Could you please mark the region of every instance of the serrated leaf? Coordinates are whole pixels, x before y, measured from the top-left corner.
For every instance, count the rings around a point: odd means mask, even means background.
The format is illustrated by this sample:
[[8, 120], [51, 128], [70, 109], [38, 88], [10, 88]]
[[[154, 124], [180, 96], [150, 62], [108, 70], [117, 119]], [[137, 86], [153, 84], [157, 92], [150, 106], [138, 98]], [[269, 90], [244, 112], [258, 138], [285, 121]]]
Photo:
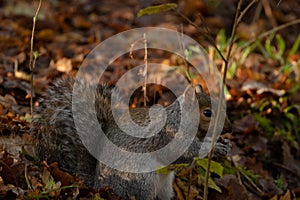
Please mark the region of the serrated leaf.
[[165, 3], [167, 4], [163, 4], [152, 6], [150, 6], [140, 10], [138, 13], [138, 17], [140, 17], [146, 15], [150, 15], [155, 14], [162, 11], [166, 11], [177, 7], [177, 4], [173, 3]]
[[[213, 173], [217, 174], [218, 176], [222, 177], [223, 173], [223, 169], [224, 169], [222, 165], [220, 163], [213, 161], [211, 161], [210, 166], [210, 172]], [[206, 159], [195, 158], [197, 164], [203, 168], [206, 169], [207, 165], [208, 159], [204, 158]]]

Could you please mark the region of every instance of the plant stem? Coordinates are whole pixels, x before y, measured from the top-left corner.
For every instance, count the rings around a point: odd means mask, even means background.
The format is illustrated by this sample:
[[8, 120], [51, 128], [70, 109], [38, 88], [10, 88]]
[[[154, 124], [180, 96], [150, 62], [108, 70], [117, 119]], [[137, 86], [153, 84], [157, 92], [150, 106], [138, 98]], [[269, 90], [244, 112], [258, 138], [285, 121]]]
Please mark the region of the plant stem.
[[243, 0], [239, 0], [238, 3], [236, 11], [235, 16], [234, 22], [230, 39], [228, 50], [225, 58], [226, 62], [223, 62], [223, 68], [222, 66], [223, 75], [220, 87], [221, 89], [219, 96], [219, 99], [217, 111], [215, 123], [213, 129], [212, 140], [211, 147], [210, 151], [208, 155], [208, 160], [207, 164], [205, 177], [204, 192], [204, 200], [208, 200], [208, 182], [210, 174], [210, 168], [211, 160], [213, 153], [213, 148], [214, 142], [216, 138], [216, 133], [219, 120], [220, 117], [222, 100], [224, 96], [225, 83], [227, 75], [228, 67], [229, 62], [232, 49], [236, 33], [236, 29], [242, 18], [246, 12], [257, 0], [255, 0], [251, 1], [245, 9], [241, 12], [241, 7]]
[[34, 94], [33, 86], [33, 82], [34, 76], [33, 78], [33, 73], [35, 66], [37, 57], [34, 53], [33, 51], [34, 37], [35, 30], [37, 17], [41, 7], [42, 0], [39, 0], [39, 2], [35, 15], [33, 17], [33, 25], [31, 34], [30, 47], [30, 55], [29, 68], [31, 71], [31, 78], [30, 83], [31, 83], [30, 106], [30, 111], [31, 117], [33, 114], [33, 92]]

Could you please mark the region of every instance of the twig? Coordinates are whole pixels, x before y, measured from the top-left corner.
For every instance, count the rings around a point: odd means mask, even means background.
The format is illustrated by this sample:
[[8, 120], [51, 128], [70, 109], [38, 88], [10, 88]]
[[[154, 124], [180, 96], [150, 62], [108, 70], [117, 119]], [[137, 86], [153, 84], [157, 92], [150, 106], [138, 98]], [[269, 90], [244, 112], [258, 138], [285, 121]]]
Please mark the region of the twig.
[[227, 76], [228, 66], [229, 61], [233, 45], [237, 27], [242, 18], [248, 9], [253, 5], [256, 0], [253, 0], [241, 13], [241, 10], [242, 0], [239, 0], [238, 3], [236, 12], [234, 22], [230, 39], [229, 46], [225, 60], [227, 61], [223, 63], [223, 75], [220, 87], [221, 89], [219, 96], [219, 99], [217, 111], [215, 123], [213, 128], [212, 141], [211, 147], [210, 151], [208, 155], [208, 159], [205, 177], [204, 192], [204, 200], [208, 200], [208, 181], [210, 173], [210, 168], [211, 160], [213, 152], [213, 145], [216, 138], [217, 125], [219, 121], [221, 108], [221, 102], [224, 96], [225, 82]]
[[144, 76], [144, 85], [142, 89], [143, 90], [144, 102], [144, 106], [146, 106], [147, 100], [147, 84], [148, 66], [148, 59], [147, 42], [146, 33], [144, 33], [143, 36], [144, 37], [137, 40], [133, 43], [131, 45], [129, 52], [129, 56], [132, 60], [134, 58], [133, 53], [133, 51], [134, 47], [137, 43], [142, 41], [144, 44], [144, 59], [145, 67], [143, 71], [141, 73], [142, 76]]
[[[220, 51], [216, 44], [215, 45], [214, 39], [210, 36], [208, 32], [207, 33], [202, 30], [198, 25], [193, 22], [187, 17], [179, 11], [175, 9], [173, 9], [174, 11], [190, 24], [196, 28], [200, 33], [202, 33], [209, 42], [216, 50], [220, 56], [222, 58], [223, 62], [227, 62], [223, 55]], [[206, 26], [205, 25], [206, 29], [207, 30], [208, 30]]]
[[237, 21], [236, 25], [238, 25], [240, 23], [242, 18], [245, 14], [252, 6], [252, 5], [258, 1], [259, 0], [252, 0], [247, 6], [241, 13], [238, 18]]
[[276, 6], [278, 7], [281, 3], [282, 0], [279, 0], [279, 1]]
[[268, 164], [273, 165], [276, 167], [282, 168], [283, 169], [289, 172], [290, 173], [291, 173], [299, 177], [300, 179], [300, 173], [299, 173], [296, 171], [290, 168], [289, 167], [279, 163], [275, 162], [271, 162], [266, 160], [262, 160], [262, 162], [264, 162]]
[[295, 19], [297, 20], [293, 20], [289, 22], [273, 28], [272, 29], [261, 34], [256, 38], [253, 39], [247, 42], [239, 48], [239, 50], [244, 48], [250, 45], [258, 40], [262, 39], [266, 37], [271, 34], [288, 27], [293, 25], [298, 24], [300, 23], [300, 19]]
[[277, 25], [277, 23], [273, 16], [272, 10], [270, 5], [268, 1], [269, 0], [261, 0], [262, 6], [263, 4], [264, 10], [266, 15], [270, 21], [273, 27], [276, 27]]
[[36, 23], [37, 17], [41, 7], [42, 0], [39, 0], [39, 3], [35, 14], [33, 18], [33, 25], [31, 34], [30, 49], [30, 55], [29, 68], [31, 71], [31, 81], [30, 79], [31, 84], [31, 88], [30, 103], [30, 111], [31, 117], [33, 114], [33, 92], [34, 94], [33, 85], [33, 81], [34, 77], [33, 72], [36, 64], [37, 54], [33, 52], [34, 36]]
[[189, 178], [188, 191], [187, 195], [187, 199], [189, 199], [190, 191], [191, 190], [192, 178], [193, 170], [196, 165], [196, 161], [195, 158], [189, 167], [190, 171]]
[[190, 68], [188, 63], [187, 60], [188, 59], [186, 55], [185, 56], [185, 52], [184, 50], [186, 49], [184, 44], [180, 38], [181, 37], [183, 36], [183, 27], [181, 26], [180, 34], [179, 36], [179, 31], [177, 31], [177, 35], [178, 45], [180, 46], [180, 50], [185, 57], [185, 59], [183, 59], [184, 64], [187, 68], [186, 72], [185, 70], [185, 75], [186, 75], [188, 80], [191, 84], [192, 81], [192, 78], [190, 72]]
[[143, 88], [144, 98], [144, 105], [146, 108], [147, 101], [146, 103], [147, 97], [147, 83], [148, 67], [148, 58], [147, 45], [147, 41], [146, 34], [145, 32], [143, 36], [144, 46], [144, 60], [145, 66], [143, 74], [144, 76], [144, 84]]
[[25, 164], [25, 168], [24, 173], [25, 179], [27, 186], [30, 191], [33, 191], [33, 189], [28, 178], [27, 165], [28, 164]]

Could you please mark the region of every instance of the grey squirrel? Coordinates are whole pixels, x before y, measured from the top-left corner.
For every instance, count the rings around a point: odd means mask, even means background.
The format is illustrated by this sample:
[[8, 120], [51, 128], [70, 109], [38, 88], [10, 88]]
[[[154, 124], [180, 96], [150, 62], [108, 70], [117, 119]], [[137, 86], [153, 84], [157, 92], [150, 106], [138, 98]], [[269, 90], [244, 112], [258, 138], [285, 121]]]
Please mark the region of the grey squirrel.
[[[110, 186], [117, 195], [124, 198], [133, 196], [137, 199], [161, 199], [165, 200], [170, 199], [174, 196], [173, 187], [174, 173], [164, 174], [157, 174], [156, 172], [136, 173], [123, 172], [112, 168], [98, 161], [85, 147], [77, 134], [72, 113], [72, 96], [74, 77], [58, 79], [46, 92], [37, 111], [41, 118], [35, 125], [38, 127], [38, 134], [39, 142], [37, 148], [37, 153], [41, 160], [47, 160], [48, 163], [57, 162], [61, 169], [71, 173], [76, 173], [85, 181], [86, 185], [95, 188], [100, 188], [104, 186]], [[123, 133], [115, 122], [111, 109], [110, 103], [112, 90], [106, 85], [100, 84], [96, 93], [95, 107], [98, 121], [108, 138], [122, 148], [131, 151], [142, 152], [144, 147], [147, 150], [154, 150], [163, 146], [175, 137], [176, 131], [180, 122], [178, 118], [181, 114], [178, 99], [166, 108], [167, 118], [166, 126], [161, 130], [159, 134], [163, 139], [156, 137], [152, 137], [148, 139], [136, 138], [127, 135]], [[200, 118], [197, 134], [189, 148], [175, 163], [187, 162], [191, 162], [193, 158], [198, 156], [202, 141], [210, 123], [213, 118], [211, 107], [211, 101], [210, 96], [201, 91], [196, 90], [196, 96], [199, 104]], [[149, 114], [148, 109], [144, 108], [130, 109], [131, 118], [138, 124], [146, 124], [149, 120]], [[216, 143], [214, 153], [217, 155], [226, 155], [230, 148], [230, 144], [228, 140], [223, 140]], [[226, 116], [224, 124], [221, 128], [222, 133], [226, 133], [231, 132], [231, 124]], [[89, 112], [85, 110], [81, 112]]]

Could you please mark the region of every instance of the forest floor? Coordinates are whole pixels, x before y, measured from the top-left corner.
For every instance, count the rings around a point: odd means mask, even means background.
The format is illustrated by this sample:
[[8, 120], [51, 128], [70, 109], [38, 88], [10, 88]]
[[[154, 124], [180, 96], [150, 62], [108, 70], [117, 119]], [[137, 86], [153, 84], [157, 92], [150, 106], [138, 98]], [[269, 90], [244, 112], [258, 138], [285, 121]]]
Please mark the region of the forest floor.
[[[209, 199], [268, 199], [277, 200], [300, 199], [300, 24], [296, 23], [260, 38], [260, 35], [276, 27], [300, 19], [300, 0], [271, 1], [263, 0], [253, 5], [244, 16], [237, 29], [237, 38], [234, 43], [226, 84], [227, 112], [233, 126], [233, 134], [226, 136], [231, 140], [232, 150], [226, 158], [213, 160], [222, 165], [222, 174], [211, 174], [212, 182], [209, 191]], [[152, 2], [141, 0], [118, 1], [114, 0], [100, 2], [91, 0], [69, 1], [43, 0], [37, 19], [34, 40], [34, 50], [39, 53], [35, 64], [33, 85], [34, 91], [33, 102], [34, 108], [39, 106], [38, 100], [53, 81], [60, 77], [76, 73], [84, 59], [99, 43], [118, 33], [140, 27], [165, 27], [182, 32], [199, 42], [208, 52], [217, 67], [221, 68], [222, 60], [210, 43], [207, 39], [208, 34], [224, 55], [227, 50], [237, 5], [236, 1], [231, 0], [219, 1], [189, 0], [179, 0], [177, 10], [193, 22], [199, 29], [173, 11], [169, 11], [137, 17], [139, 9], [152, 5], [171, 2], [166, 0]], [[116, 199], [113, 189], [108, 187], [97, 190], [85, 186], [78, 176], [61, 171], [56, 163], [47, 163], [36, 158], [35, 148], [37, 142], [31, 128], [30, 103], [31, 90], [29, 65], [30, 59], [30, 44], [32, 29], [32, 19], [40, 1], [18, 0], [2, 0], [0, 4], [0, 183], [0, 199], [37, 199], [41, 198], [60, 199], [74, 198], [91, 199]], [[189, 174], [185, 171], [180, 171], [177, 176], [174, 187], [176, 194], [175, 199], [203, 199], [203, 174], [197, 171], [191, 181], [186, 180]], [[114, 61], [113, 65], [114, 69], [107, 72], [102, 80], [113, 86], [126, 71], [144, 62], [144, 51], [136, 52], [133, 59], [127, 54]], [[153, 51], [147, 53], [156, 62], [173, 66], [181, 66], [185, 64], [177, 61], [172, 54]], [[172, 101], [163, 88], [158, 87], [149, 99], [164, 103]], [[143, 100], [138, 93], [131, 103], [135, 107]], [[242, 5], [242, 9], [246, 8], [250, 1], [245, 1]], [[176, 84], [176, 77], [171, 77], [171, 82]], [[195, 77], [191, 82], [202, 83]]]

